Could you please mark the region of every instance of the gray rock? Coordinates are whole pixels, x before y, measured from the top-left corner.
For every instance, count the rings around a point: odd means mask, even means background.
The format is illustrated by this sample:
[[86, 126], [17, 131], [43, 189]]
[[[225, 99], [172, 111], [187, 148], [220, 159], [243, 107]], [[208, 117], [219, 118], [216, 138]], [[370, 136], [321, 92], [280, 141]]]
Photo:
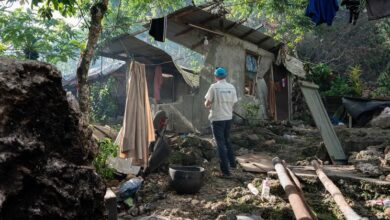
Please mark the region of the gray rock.
[[355, 168], [361, 172], [365, 174], [373, 177], [377, 177], [382, 175], [383, 173], [378, 165], [374, 165], [370, 163], [364, 163], [360, 162], [360, 163], [355, 164]]
[[386, 129], [386, 128], [390, 128], [390, 107], [386, 107], [382, 112], [381, 114], [371, 120], [370, 124], [374, 127], [378, 127]]

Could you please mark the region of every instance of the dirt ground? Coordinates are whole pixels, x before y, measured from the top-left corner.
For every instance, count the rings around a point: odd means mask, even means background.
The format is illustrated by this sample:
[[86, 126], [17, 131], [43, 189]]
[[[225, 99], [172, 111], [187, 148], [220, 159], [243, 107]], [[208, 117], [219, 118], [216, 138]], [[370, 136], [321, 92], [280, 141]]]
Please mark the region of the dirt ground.
[[[156, 173], [151, 174], [147, 177], [139, 195], [142, 206], [146, 205], [152, 209], [149, 215], [155, 215], [169, 219], [236, 219], [237, 215], [255, 216], [251, 219], [281, 219], [295, 219], [291, 207], [277, 178], [273, 177], [271, 181], [271, 193], [274, 197], [273, 201], [264, 201], [258, 196], [253, 195], [247, 188], [247, 183], [253, 183], [261, 192], [261, 183], [268, 175], [245, 172], [239, 167], [234, 170], [231, 178], [222, 178], [217, 175], [219, 169], [217, 156], [210, 156], [209, 148], [213, 148], [211, 144], [206, 146], [210, 140], [207, 136], [199, 139], [188, 136], [181, 137], [171, 136], [170, 140], [173, 151], [169, 163], [174, 164], [181, 163], [185, 165], [199, 165], [205, 168], [206, 172], [203, 186], [197, 194], [191, 195], [178, 195], [169, 185], [169, 177], [167, 169], [168, 165]], [[301, 125], [297, 126], [281, 124], [269, 124], [259, 127], [238, 127], [232, 133], [232, 141], [237, 155], [255, 152], [261, 152], [273, 157], [277, 156], [285, 160], [289, 165], [305, 165], [317, 155], [321, 155], [320, 146], [322, 140], [318, 130]], [[334, 179], [335, 184], [339, 187], [347, 200], [357, 213], [370, 219], [390, 219], [384, 215], [384, 207], [372, 207], [366, 202], [373, 199], [384, 198], [390, 195], [390, 188], [359, 181], [354, 181], [339, 179]], [[320, 219], [344, 219], [330, 195], [317, 179], [301, 179], [305, 196], [309, 205]], [[341, 142], [345, 144], [360, 140], [359, 150], [364, 147], [364, 139], [369, 147], [372, 142], [368, 137], [377, 137], [375, 145], [385, 145], [390, 143], [390, 131], [373, 129], [352, 129], [338, 128], [337, 131], [342, 138]], [[135, 217], [122, 213], [120, 218], [127, 219], [142, 219], [145, 215]]]

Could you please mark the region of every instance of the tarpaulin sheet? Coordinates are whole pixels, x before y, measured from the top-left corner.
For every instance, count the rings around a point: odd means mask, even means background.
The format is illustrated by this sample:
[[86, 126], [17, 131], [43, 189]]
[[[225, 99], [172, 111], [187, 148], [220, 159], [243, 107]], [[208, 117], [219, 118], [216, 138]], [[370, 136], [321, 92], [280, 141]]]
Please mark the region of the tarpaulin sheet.
[[378, 110], [382, 110], [386, 107], [390, 107], [390, 101], [368, 99], [356, 98], [342, 97], [342, 102], [347, 111], [352, 117], [353, 119], [357, 120], [362, 116], [365, 114], [370, 114], [371, 117], [372, 113]]

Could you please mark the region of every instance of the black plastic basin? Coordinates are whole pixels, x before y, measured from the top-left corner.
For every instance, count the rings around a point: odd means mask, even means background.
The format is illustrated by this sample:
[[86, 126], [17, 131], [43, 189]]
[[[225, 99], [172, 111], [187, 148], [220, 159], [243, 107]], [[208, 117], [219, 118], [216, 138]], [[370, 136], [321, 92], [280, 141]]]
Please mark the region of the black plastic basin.
[[171, 181], [171, 185], [175, 190], [177, 193], [182, 194], [193, 194], [198, 192], [199, 191], [203, 184], [204, 168], [195, 166], [173, 166], [169, 168], [169, 172]]

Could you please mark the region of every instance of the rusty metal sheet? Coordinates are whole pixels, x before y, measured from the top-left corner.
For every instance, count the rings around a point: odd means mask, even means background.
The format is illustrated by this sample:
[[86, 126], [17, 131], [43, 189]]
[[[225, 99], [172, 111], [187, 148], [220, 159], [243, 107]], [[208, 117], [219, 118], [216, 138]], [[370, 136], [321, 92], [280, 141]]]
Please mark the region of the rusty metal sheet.
[[305, 81], [299, 81], [301, 89], [314, 120], [318, 129], [319, 129], [325, 145], [329, 155], [332, 161], [337, 164], [342, 164], [346, 162], [347, 158], [342, 147], [329, 118], [326, 111], [319, 93], [318, 90], [318, 86], [312, 83]]

